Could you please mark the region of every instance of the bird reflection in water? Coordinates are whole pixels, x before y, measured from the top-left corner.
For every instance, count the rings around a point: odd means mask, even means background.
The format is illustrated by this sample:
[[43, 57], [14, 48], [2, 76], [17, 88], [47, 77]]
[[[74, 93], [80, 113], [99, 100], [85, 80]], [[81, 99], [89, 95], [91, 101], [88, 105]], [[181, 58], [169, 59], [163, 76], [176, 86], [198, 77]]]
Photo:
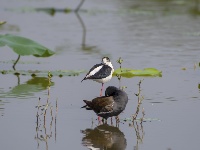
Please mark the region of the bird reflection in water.
[[111, 126], [107, 124], [102, 124], [93, 129], [87, 128], [89, 129], [81, 130], [81, 133], [85, 134], [84, 135], [84, 137], [82, 139], [82, 145], [87, 147], [92, 150], [125, 150], [126, 148], [127, 143], [125, 137], [124, 133], [120, 131], [121, 130], [117, 127]]

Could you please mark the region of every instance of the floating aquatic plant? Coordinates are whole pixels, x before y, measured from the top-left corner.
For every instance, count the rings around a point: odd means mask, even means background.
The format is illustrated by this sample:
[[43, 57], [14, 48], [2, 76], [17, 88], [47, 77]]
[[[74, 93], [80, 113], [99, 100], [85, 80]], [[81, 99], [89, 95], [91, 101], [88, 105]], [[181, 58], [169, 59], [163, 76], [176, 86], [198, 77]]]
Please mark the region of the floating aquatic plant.
[[135, 76], [151, 76], [155, 77], [156, 76], [161, 77], [162, 75], [162, 71], [158, 70], [154, 68], [146, 68], [142, 70], [137, 69], [125, 68], [119, 68], [114, 71], [113, 76], [119, 76], [119, 75], [123, 77], [130, 78], [134, 77]]
[[14, 70], [0, 70], [0, 73], [5, 74], [23, 75], [31, 76], [36, 77], [34, 76], [43, 77], [48, 77], [49, 75], [52, 76], [60, 76], [58, 77], [67, 76], [77, 76], [81, 73], [86, 72], [83, 70], [76, 71], [74, 70], [64, 70], [66, 71], [61, 70], [51, 71], [49, 74], [49, 71], [41, 70], [43, 71], [39, 70], [16, 70], [18, 71]]

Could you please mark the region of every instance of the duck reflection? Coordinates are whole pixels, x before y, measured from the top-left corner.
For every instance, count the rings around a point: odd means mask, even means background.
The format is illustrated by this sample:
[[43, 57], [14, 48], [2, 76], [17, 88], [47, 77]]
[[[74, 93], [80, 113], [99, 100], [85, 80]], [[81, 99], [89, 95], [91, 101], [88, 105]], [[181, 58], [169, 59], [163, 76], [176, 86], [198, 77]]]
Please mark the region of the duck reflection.
[[126, 149], [127, 141], [126, 143], [125, 135], [120, 130], [118, 127], [111, 126], [107, 124], [102, 124], [93, 129], [89, 129], [81, 130], [81, 134], [82, 132], [84, 135], [84, 137], [82, 139], [82, 145], [87, 147], [90, 149], [94, 149], [105, 150], [103, 149], [110, 150], [122, 150]]

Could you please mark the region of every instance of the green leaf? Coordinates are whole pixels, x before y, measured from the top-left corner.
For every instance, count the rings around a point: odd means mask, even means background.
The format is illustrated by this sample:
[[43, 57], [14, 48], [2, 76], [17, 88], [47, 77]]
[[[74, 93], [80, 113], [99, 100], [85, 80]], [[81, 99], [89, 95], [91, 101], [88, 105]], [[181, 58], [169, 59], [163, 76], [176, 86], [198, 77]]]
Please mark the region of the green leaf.
[[0, 35], [0, 46], [4, 46], [6, 45], [11, 48], [12, 48], [14, 52], [15, 52], [19, 55], [25, 56], [26, 55], [32, 55], [38, 57], [48, 57], [56, 53], [38, 43], [32, 40], [22, 37], [14, 35], [8, 34], [4, 34], [6, 35]]
[[115, 70], [113, 74], [113, 76], [115, 76], [119, 75], [123, 77], [130, 78], [134, 77], [135, 76], [157, 76], [161, 77], [162, 76], [162, 72], [154, 68], [146, 68], [142, 70], [136, 70], [128, 68], [119, 68]]

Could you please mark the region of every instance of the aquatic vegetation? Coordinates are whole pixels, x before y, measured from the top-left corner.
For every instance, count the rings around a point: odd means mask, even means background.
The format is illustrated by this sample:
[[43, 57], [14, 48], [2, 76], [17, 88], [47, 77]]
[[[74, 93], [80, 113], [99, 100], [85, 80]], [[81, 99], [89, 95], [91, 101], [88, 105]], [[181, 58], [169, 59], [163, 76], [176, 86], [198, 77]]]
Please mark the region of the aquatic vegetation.
[[32, 40], [27, 38], [10, 34], [6, 34], [4, 35], [0, 35], [0, 47], [7, 46], [11, 48], [14, 52], [18, 54], [18, 58], [17, 59], [13, 66], [14, 70], [16, 65], [20, 58], [20, 56], [23, 56], [32, 55], [36, 57], [47, 57], [51, 56], [56, 53], [51, 50]]
[[36, 57], [48, 57], [56, 53], [53, 52], [53, 51], [32, 40], [27, 38], [10, 34], [6, 34], [4, 35], [0, 35], [0, 47], [5, 46], [6, 46], [10, 47], [13, 51], [19, 55], [24, 56], [28, 55], [32, 55]]
[[158, 70], [154, 68], [146, 68], [142, 70], [127, 68], [122, 68], [122, 64], [123, 60], [120, 56], [119, 58], [116, 62], [120, 65], [120, 68], [116, 69], [115, 70], [113, 74], [113, 76], [117, 76], [120, 81], [121, 77], [130, 78], [134, 77], [135, 76], [149, 76], [154, 77], [159, 76], [157, 77], [162, 77], [162, 71]]
[[[39, 70], [16, 70], [18, 71], [14, 70], [0, 70], [0, 73], [5, 74], [23, 75], [31, 76], [35, 77], [34, 76], [44, 77], [48, 77], [49, 73], [49, 71], [41, 70], [43, 71]], [[81, 73], [86, 72], [83, 70], [76, 71], [74, 70], [57, 70], [55, 71], [51, 71], [50, 74], [52, 76], [60, 76], [58, 77], [67, 76], [77, 76]]]
[[[55, 54], [56, 53], [46, 47], [30, 39], [23, 37], [15, 35], [9, 34], [1, 35], [0, 33], [0, 47], [7, 46], [11, 48], [17, 55], [18, 53], [18, 57], [17, 59], [14, 63], [13, 68], [15, 71], [15, 66], [19, 60], [21, 55], [22, 56], [32, 55], [36, 57], [47, 57], [51, 56]], [[0, 25], [2, 25], [6, 23], [6, 21], [0, 21]]]
[[158, 70], [154, 68], [146, 68], [142, 70], [137, 69], [125, 68], [119, 68], [114, 71], [113, 76], [117, 76], [119, 75], [123, 77], [130, 78], [134, 77], [135, 76], [148, 76], [157, 77], [155, 76], [159, 77], [162, 77], [162, 71]]

